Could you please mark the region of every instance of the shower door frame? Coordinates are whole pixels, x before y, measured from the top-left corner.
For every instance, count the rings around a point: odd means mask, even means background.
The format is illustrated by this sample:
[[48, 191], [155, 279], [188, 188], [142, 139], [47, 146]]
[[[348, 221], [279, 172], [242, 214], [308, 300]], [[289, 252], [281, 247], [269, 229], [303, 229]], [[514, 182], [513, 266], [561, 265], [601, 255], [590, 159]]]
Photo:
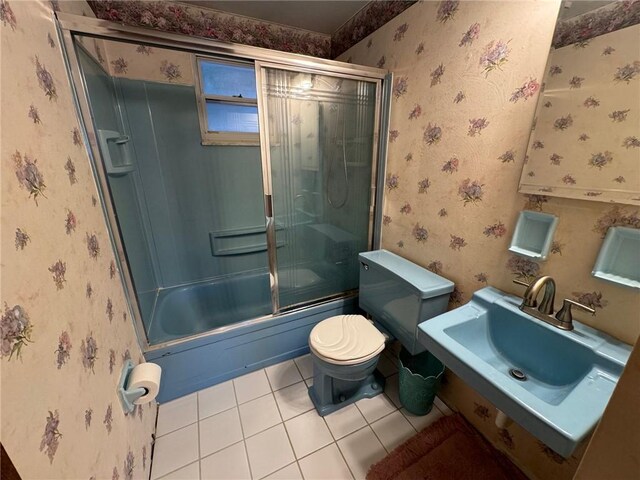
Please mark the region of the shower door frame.
[[273, 196], [268, 109], [266, 102], [265, 78], [267, 69], [272, 69], [313, 74], [366, 82], [375, 84], [375, 101], [373, 134], [371, 184], [369, 203], [369, 220], [367, 237], [369, 246], [374, 245], [374, 237], [375, 211], [370, 210], [376, 207], [376, 185], [378, 161], [380, 119], [382, 95], [382, 78], [373, 79], [367, 76], [336, 73], [310, 67], [299, 67], [292, 65], [255, 60], [256, 86], [258, 93], [258, 105], [260, 144], [262, 161], [262, 172], [265, 209], [267, 220], [267, 232], [268, 255], [271, 286], [271, 295], [274, 315], [321, 302], [345, 296], [350, 292], [343, 292], [287, 306], [283, 308], [280, 306], [276, 240], [275, 219], [273, 209]]
[[[140, 346], [144, 353], [159, 350], [193, 340], [240, 328], [277, 317], [282, 311], [279, 306], [275, 246], [275, 229], [271, 200], [272, 192], [268, 136], [264, 136], [268, 126], [263, 113], [265, 109], [262, 87], [263, 67], [333, 76], [376, 83], [376, 97], [368, 237], [370, 248], [379, 248], [381, 240], [382, 198], [386, 160], [392, 75], [385, 70], [291, 53], [197, 37], [168, 33], [146, 28], [129, 26], [91, 17], [55, 12], [56, 25], [78, 118], [102, 208], [129, 310]], [[197, 55], [252, 61], [256, 73], [262, 166], [269, 272], [272, 303], [272, 313], [206, 331], [151, 345], [143, 320], [110, 192], [107, 175], [99, 148], [87, 91], [74, 40], [77, 35], [100, 39], [176, 49]], [[346, 298], [354, 294], [342, 292], [338, 294], [285, 308], [288, 313], [309, 305], [318, 305], [340, 298]]]

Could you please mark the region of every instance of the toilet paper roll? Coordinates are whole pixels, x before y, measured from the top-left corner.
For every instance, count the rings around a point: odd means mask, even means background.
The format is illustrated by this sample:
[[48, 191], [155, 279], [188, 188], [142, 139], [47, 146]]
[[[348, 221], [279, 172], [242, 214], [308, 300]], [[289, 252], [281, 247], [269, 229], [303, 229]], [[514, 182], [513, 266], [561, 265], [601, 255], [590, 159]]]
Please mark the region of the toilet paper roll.
[[127, 386], [127, 390], [130, 390], [138, 388], [143, 388], [147, 390], [147, 393], [143, 395], [132, 403], [139, 405], [152, 401], [158, 395], [161, 378], [161, 368], [159, 365], [152, 363], [143, 363], [134, 367], [130, 374]]

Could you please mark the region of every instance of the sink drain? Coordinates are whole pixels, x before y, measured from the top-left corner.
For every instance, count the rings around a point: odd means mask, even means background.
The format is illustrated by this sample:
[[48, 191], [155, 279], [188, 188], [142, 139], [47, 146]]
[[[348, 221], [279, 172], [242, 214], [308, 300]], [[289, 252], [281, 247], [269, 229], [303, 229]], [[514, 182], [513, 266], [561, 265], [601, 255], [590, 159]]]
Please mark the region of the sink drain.
[[525, 373], [520, 370], [514, 368], [509, 370], [510, 375], [516, 379], [520, 381], [526, 381], [527, 377]]

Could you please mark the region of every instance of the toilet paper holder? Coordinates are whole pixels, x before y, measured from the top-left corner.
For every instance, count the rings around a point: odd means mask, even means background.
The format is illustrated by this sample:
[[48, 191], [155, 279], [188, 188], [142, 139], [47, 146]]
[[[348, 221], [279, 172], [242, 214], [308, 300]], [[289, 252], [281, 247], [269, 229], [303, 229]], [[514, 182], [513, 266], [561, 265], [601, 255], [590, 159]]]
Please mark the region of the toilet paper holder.
[[133, 362], [130, 360], [126, 360], [123, 366], [118, 385], [117, 392], [121, 402], [122, 407], [126, 415], [127, 414], [132, 413], [135, 407], [134, 402], [147, 393], [147, 389], [141, 387], [141, 388], [128, 389], [127, 387], [129, 378], [134, 366]]

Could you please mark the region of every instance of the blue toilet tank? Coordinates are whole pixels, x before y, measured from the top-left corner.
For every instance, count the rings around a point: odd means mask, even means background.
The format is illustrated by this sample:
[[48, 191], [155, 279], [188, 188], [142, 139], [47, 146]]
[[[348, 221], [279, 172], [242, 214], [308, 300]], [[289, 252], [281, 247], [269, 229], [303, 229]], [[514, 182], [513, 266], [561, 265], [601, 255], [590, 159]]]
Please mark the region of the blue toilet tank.
[[417, 340], [417, 325], [446, 311], [450, 295], [454, 288], [454, 283], [419, 266], [391, 252], [384, 250], [359, 253], [360, 268], [359, 307], [371, 315], [374, 321], [390, 332], [413, 356], [426, 350]]

